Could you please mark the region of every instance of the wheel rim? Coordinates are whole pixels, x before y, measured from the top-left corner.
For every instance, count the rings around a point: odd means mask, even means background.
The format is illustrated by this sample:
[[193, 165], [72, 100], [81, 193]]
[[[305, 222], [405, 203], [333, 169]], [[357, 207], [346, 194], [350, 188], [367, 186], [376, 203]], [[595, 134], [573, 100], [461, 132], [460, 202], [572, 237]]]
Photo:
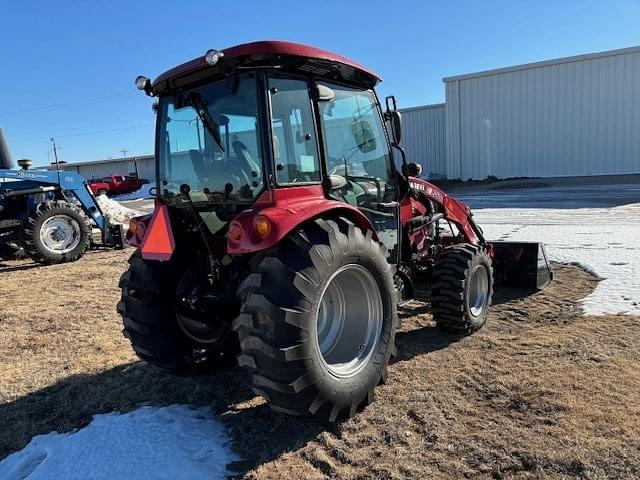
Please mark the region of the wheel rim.
[[368, 270], [359, 265], [351, 264], [342, 267], [333, 274], [323, 290], [316, 318], [316, 337], [317, 345], [326, 368], [334, 375], [340, 377], [351, 377], [364, 368], [378, 346], [383, 322], [383, 307], [381, 293], [375, 278]]
[[42, 225], [39, 235], [42, 245], [51, 252], [59, 254], [64, 254], [70, 252], [76, 248], [80, 242], [81, 238], [81, 231], [79, 223], [74, 219], [65, 215], [55, 215], [46, 219]]
[[471, 276], [469, 294], [469, 310], [474, 317], [481, 315], [486, 308], [489, 295], [489, 277], [486, 268], [479, 264], [474, 270]]

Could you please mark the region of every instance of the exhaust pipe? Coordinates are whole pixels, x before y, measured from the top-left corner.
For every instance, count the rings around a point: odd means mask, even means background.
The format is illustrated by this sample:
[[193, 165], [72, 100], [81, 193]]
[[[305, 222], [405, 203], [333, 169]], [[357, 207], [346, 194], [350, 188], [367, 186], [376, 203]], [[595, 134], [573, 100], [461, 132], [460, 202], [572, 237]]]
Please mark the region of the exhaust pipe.
[[6, 141], [3, 130], [0, 127], [0, 169], [11, 169], [16, 167], [16, 166], [13, 160]]
[[28, 170], [32, 165], [32, 160], [28, 159], [21, 159], [17, 161], [18, 165], [24, 170]]

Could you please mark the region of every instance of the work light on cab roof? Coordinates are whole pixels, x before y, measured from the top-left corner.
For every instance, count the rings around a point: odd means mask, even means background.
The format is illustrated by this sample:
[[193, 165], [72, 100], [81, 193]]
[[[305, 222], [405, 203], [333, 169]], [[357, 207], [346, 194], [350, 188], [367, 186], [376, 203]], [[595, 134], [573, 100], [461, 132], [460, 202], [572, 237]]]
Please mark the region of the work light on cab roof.
[[225, 54], [221, 51], [213, 49], [209, 49], [205, 54], [204, 56], [206, 63], [212, 66], [216, 65], [219, 61], [224, 55]]
[[[135, 78], [135, 85], [137, 89], [145, 92], [149, 96], [154, 96], [151, 80], [147, 76], [141, 75]], [[210, 49], [205, 52], [204, 57], [205, 62], [209, 65], [213, 66], [217, 65], [224, 55], [222, 51], [214, 49]]]
[[151, 90], [152, 86], [150, 79], [145, 76], [141, 75], [135, 78], [135, 85], [138, 90], [145, 91], [146, 94], [151, 96], [152, 94]]

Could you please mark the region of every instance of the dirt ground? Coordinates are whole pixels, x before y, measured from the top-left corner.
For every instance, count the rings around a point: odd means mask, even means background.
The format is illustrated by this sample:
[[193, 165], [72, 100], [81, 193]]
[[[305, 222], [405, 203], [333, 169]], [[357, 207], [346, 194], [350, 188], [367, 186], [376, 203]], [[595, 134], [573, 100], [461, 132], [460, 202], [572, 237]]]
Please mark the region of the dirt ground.
[[173, 377], [159, 372], [136, 359], [121, 332], [121, 322], [115, 311], [118, 277], [125, 268], [130, 251], [94, 251], [75, 264], [39, 268], [27, 262], [0, 262], [0, 459], [25, 446], [34, 435], [83, 427], [95, 413], [131, 410], [142, 404], [163, 405], [175, 403], [210, 405], [227, 423], [234, 448], [244, 459], [231, 467], [248, 478], [564, 478], [640, 478], [640, 318], [622, 316], [582, 317], [575, 302], [593, 290], [597, 280], [576, 266], [555, 265], [556, 281], [546, 290], [520, 299], [521, 292], [499, 290], [487, 326], [472, 337], [460, 338], [447, 335], [435, 327], [424, 304], [402, 311], [403, 327], [397, 338], [399, 354], [390, 367], [388, 383], [377, 388], [376, 402], [352, 420], [328, 427], [271, 413], [264, 403], [250, 392], [246, 375], [238, 368], [195, 378]]

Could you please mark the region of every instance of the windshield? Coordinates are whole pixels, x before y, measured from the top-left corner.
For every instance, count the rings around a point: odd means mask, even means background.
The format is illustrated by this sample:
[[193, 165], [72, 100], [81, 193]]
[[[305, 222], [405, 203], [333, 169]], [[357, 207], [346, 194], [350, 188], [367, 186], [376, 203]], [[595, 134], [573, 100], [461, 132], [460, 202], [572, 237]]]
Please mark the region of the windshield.
[[[159, 175], [161, 194], [168, 203], [176, 205], [192, 202], [252, 201], [263, 188], [262, 158], [258, 130], [257, 110], [258, 106], [256, 80], [253, 72], [237, 76], [235, 83], [229, 78], [160, 99]], [[181, 193], [181, 186], [185, 190], [186, 184], [189, 197]]]

